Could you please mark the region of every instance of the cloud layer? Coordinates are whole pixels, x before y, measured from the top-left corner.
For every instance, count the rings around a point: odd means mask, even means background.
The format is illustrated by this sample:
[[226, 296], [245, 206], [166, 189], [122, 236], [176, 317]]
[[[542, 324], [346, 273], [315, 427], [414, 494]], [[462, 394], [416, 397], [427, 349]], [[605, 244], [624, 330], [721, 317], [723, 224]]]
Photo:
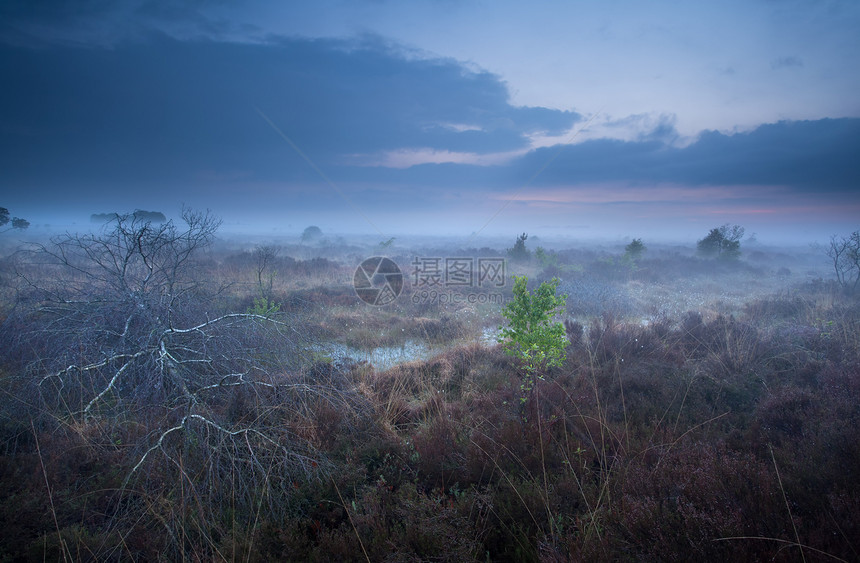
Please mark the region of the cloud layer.
[[[681, 146], [672, 115], [612, 117], [601, 126], [635, 132], [615, 139], [590, 136], [588, 119], [573, 111], [512, 105], [508, 86], [499, 76], [450, 59], [427, 57], [370, 35], [353, 41], [273, 37], [258, 43], [176, 39], [152, 32], [135, 40], [103, 46], [0, 46], [0, 65], [7, 71], [0, 95], [0, 179], [7, 194], [6, 206], [51, 202], [64, 208], [74, 204], [90, 212], [114, 211], [117, 206], [175, 208], [182, 202], [248, 213], [261, 206], [315, 213], [344, 203], [406, 213], [419, 209], [491, 212], [502, 200], [520, 211], [598, 204], [600, 190], [614, 191], [602, 204], [684, 205], [683, 193], [718, 194], [720, 206], [743, 200], [745, 210], [772, 209], [767, 198], [796, 197], [846, 209], [857, 208], [860, 168], [854, 162], [860, 151], [860, 118], [777, 122], [735, 135], [708, 130]], [[778, 63], [789, 67], [800, 62], [788, 57]]]
[[[530, 134], [558, 134], [569, 129], [580, 117], [573, 112], [510, 106], [505, 86], [495, 75], [469, 70], [450, 60], [408, 58], [379, 41], [349, 42], [283, 39], [264, 45], [204, 42], [181, 42], [162, 36], [109, 49], [2, 49], [0, 61], [10, 71], [8, 85], [2, 94], [3, 130], [0, 142], [10, 167], [29, 177], [43, 169], [44, 161], [62, 161], [75, 172], [109, 176], [123, 170], [180, 174], [199, 167], [229, 164], [252, 169], [254, 174], [265, 178], [284, 148], [257, 112], [258, 109], [319, 164], [329, 167], [367, 155], [369, 159], [393, 151], [443, 151], [481, 155], [528, 148]], [[145, 159], [159, 166], [144, 165]]]

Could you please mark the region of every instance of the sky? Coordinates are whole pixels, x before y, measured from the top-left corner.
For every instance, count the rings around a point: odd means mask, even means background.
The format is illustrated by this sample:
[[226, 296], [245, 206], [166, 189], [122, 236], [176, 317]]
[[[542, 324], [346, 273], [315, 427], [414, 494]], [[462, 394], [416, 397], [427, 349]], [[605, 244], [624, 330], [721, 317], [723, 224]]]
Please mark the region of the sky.
[[210, 210], [224, 220], [224, 231], [291, 235], [315, 224], [327, 233], [378, 235], [382, 241], [399, 234], [433, 234], [461, 237], [480, 247], [481, 237], [531, 234], [546, 237], [694, 241], [722, 223], [740, 224], [763, 242], [810, 242], [860, 228], [860, 3], [853, 0], [755, 0], [707, 2], [609, 0], [605, 2], [434, 0], [319, 0], [311, 2], [263, 0], [47, 0], [39, 2], [0, 0], [0, 205], [34, 225], [88, 224], [91, 214], [145, 209], [176, 217], [182, 206]]

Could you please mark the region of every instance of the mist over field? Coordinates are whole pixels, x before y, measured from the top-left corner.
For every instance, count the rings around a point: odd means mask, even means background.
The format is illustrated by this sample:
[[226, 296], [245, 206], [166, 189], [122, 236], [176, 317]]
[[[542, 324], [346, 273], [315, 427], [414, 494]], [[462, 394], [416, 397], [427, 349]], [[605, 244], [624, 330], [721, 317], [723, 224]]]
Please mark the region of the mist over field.
[[0, 560], [173, 561], [856, 561], [860, 550], [860, 117], [860, 4], [835, 0], [612, 3], [418, 0], [411, 2], [321, 0], [313, 3], [132, 0], [65, 2], [0, 2], [0, 439]]

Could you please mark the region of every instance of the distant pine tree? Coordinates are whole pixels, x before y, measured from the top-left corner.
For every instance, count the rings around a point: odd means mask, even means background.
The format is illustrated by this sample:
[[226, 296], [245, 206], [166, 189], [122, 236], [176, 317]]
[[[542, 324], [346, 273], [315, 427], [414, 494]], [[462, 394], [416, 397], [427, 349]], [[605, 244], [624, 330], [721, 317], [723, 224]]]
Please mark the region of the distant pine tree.
[[525, 233], [518, 236], [514, 246], [507, 251], [508, 256], [515, 261], [526, 261], [530, 256], [530, 251], [525, 246], [525, 242], [529, 236]]

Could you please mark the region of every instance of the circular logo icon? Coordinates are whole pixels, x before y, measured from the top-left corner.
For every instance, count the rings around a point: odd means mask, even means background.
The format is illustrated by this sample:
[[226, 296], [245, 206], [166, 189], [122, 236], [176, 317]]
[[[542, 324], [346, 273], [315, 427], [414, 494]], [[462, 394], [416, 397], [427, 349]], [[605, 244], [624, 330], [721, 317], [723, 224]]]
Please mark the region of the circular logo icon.
[[380, 306], [389, 304], [399, 296], [403, 288], [403, 275], [397, 264], [389, 258], [376, 256], [364, 260], [355, 271], [353, 283], [356, 294], [363, 301], [371, 305]]

